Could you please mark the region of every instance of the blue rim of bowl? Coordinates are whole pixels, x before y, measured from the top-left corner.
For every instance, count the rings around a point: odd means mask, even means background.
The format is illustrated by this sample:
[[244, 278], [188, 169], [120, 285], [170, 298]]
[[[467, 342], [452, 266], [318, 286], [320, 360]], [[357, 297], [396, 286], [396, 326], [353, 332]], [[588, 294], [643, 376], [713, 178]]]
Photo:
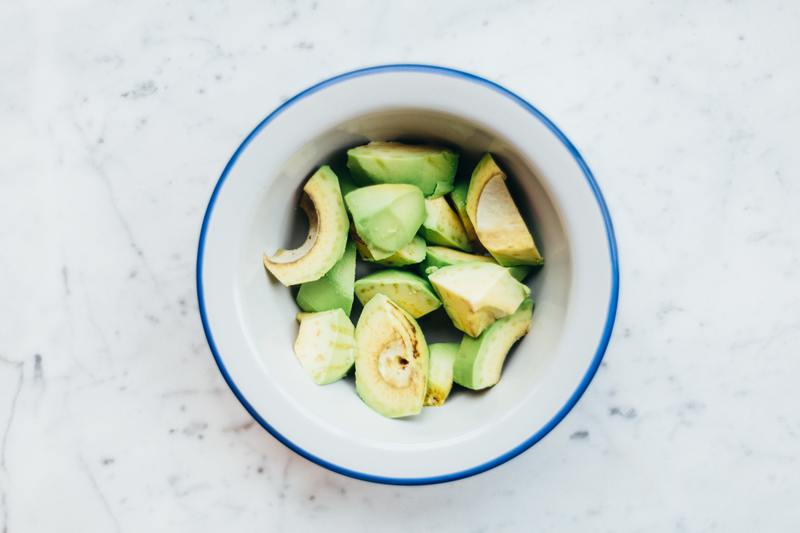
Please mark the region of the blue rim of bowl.
[[[387, 64], [358, 69], [335, 76], [320, 82], [300, 92], [279, 106], [260, 122], [238, 147], [225, 167], [213, 190], [203, 220], [199, 239], [196, 269], [196, 287], [200, 313], [206, 338], [220, 371], [233, 393], [252, 417], [275, 438], [296, 453], [309, 460], [334, 472], [353, 478], [371, 482], [398, 485], [418, 485], [442, 483], [461, 479], [485, 472], [506, 462], [520, 454], [535, 444], [550, 432], [572, 409], [586, 390], [600, 365], [610, 338], [615, 322], [619, 288], [619, 271], [617, 246], [610, 214], [598, 185], [591, 171], [576, 148], [557, 126], [534, 106], [516, 94], [496, 83], [477, 75], [446, 67], [422, 64]], [[202, 280], [203, 258], [206, 233], [211, 214], [221, 187], [241, 154], [256, 135], [274, 118], [296, 102], [329, 86], [354, 78], [387, 72], [418, 72], [455, 77], [487, 87], [509, 98], [544, 124], [565, 146], [581, 169], [596, 199], [605, 224], [612, 270], [612, 286], [604, 330], [590, 366], [576, 389], [562, 408], [541, 428], [523, 442], [494, 459], [473, 467], [448, 474], [418, 478], [397, 478], [369, 474], [342, 467], [312, 454], [290, 441], [274, 428], [256, 411], [239, 390], [225, 367], [213, 337], [207, 318]]]

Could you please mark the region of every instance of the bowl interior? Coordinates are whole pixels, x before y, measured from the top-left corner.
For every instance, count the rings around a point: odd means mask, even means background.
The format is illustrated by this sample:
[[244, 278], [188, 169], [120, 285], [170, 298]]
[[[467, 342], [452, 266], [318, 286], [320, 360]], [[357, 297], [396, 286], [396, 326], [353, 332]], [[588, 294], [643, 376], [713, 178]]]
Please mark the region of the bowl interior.
[[[239, 321], [251, 352], [237, 356], [255, 358], [265, 387], [273, 387], [312, 424], [339, 435], [386, 449], [402, 450], [445, 445], [490, 431], [529, 402], [558, 356], [556, 346], [563, 331], [568, 308], [573, 271], [569, 235], [546, 181], [539, 179], [541, 170], [521, 149], [497, 131], [477, 121], [425, 108], [394, 108], [355, 115], [321, 131], [296, 148], [281, 166], [265, 176], [246, 215], [239, 253], [231, 258], [236, 273], [233, 280]], [[508, 355], [499, 385], [478, 394], [456, 388], [444, 407], [424, 409], [418, 417], [389, 421], [371, 410], [356, 395], [352, 377], [323, 387], [315, 385], [305, 374], [292, 352], [297, 331], [295, 293], [268, 276], [261, 263], [262, 254], [280, 247], [292, 247], [302, 240], [305, 223], [297, 207], [302, 184], [320, 164], [332, 163], [335, 170], [343, 165], [342, 150], [373, 140], [411, 140], [450, 145], [462, 153], [458, 172], [468, 177], [480, 155], [490, 150], [508, 175], [511, 192], [545, 256], [546, 264], [528, 279], [536, 305], [531, 331]], [[457, 341], [461, 337], [441, 310], [419, 320], [428, 342]], [[361, 307], [355, 302], [354, 323]]]

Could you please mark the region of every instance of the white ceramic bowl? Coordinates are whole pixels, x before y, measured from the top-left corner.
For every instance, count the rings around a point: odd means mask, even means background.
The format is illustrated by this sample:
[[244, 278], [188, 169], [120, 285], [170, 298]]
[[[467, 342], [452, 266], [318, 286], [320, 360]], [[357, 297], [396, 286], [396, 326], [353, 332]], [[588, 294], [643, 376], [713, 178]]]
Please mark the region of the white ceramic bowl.
[[[497, 84], [464, 72], [424, 65], [389, 65], [354, 71], [322, 82], [293, 97], [265, 118], [236, 150], [213, 191], [203, 223], [197, 259], [197, 287], [200, 311], [208, 342], [221, 371], [233, 391], [253, 417], [276, 438], [302, 456], [339, 473], [366, 480], [402, 484], [419, 484], [449, 481], [485, 471], [521, 453], [548, 433], [572, 408], [592, 378], [600, 362], [613, 327], [618, 288], [616, 247], [609, 215], [596, 182], [578, 152], [557, 127], [530, 104]], [[322, 387], [313, 384], [296, 361], [292, 348], [297, 329], [294, 317], [297, 309], [291, 292], [267, 276], [261, 262], [262, 253], [290, 243], [300, 186], [316, 167], [344, 148], [375, 140], [405, 138], [444, 142], [462, 148], [465, 162], [488, 150], [497, 155], [509, 175], [513, 194], [533, 229], [547, 262], [531, 283], [536, 306], [531, 330], [508, 357], [500, 384], [483, 393], [455, 393], [442, 408], [427, 408], [417, 417], [400, 420], [385, 419], [361, 403], [349, 379]]]

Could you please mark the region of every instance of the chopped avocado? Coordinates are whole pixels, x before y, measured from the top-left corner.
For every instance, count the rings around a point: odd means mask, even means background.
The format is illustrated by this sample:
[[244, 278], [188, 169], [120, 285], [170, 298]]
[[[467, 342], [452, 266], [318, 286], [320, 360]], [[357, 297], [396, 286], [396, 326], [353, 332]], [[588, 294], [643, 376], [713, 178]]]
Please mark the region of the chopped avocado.
[[348, 241], [345, 251], [342, 257], [323, 277], [318, 280], [301, 284], [296, 300], [300, 308], [308, 312], [320, 312], [340, 308], [349, 316], [354, 298], [354, 285], [356, 262], [356, 252], [353, 241]]
[[289, 286], [316, 280], [325, 275], [342, 256], [346, 247], [349, 222], [342, 198], [337, 177], [328, 166], [322, 166], [305, 184], [301, 198], [300, 205], [307, 215], [309, 223], [309, 233], [304, 243], [299, 247], [291, 250], [279, 249], [271, 256], [264, 255], [263, 261], [266, 268], [272, 274], [284, 285]]
[[357, 233], [354, 227], [351, 226], [350, 234], [358, 252], [362, 259], [366, 261], [375, 261], [384, 259], [392, 256], [395, 252], [387, 252], [380, 249], [370, 247], [367, 243], [365, 243]]
[[418, 414], [422, 408], [426, 392], [429, 361], [429, 351], [422, 331], [414, 319], [384, 295], [378, 294], [365, 305], [355, 330], [356, 348], [356, 391], [365, 403], [383, 416], [394, 418]]
[[366, 304], [377, 294], [383, 294], [415, 318], [423, 316], [440, 307], [442, 303], [432, 289], [428, 281], [414, 274], [398, 270], [389, 269], [376, 272], [360, 279], [355, 282], [355, 293], [361, 303]]
[[[427, 276], [437, 269], [446, 266], [470, 262], [483, 262], [497, 264], [491, 257], [467, 253], [443, 247], [435, 246], [428, 246], [426, 252], [426, 256], [424, 261], [419, 266], [420, 271]], [[522, 282], [528, 275], [531, 271], [533, 267], [526, 265], [520, 265], [521, 266], [506, 267], [510, 274], [518, 281]]]
[[533, 238], [520, 213], [506, 185], [506, 175], [498, 166], [491, 155], [487, 153], [480, 161], [473, 172], [468, 189], [466, 209], [481, 244], [485, 247], [498, 263], [504, 266], [529, 265], [538, 265], [543, 263], [543, 259], [534, 242]]
[[[500, 379], [502, 368], [507, 355], [513, 344], [528, 332], [532, 318], [533, 302], [527, 297], [514, 313], [498, 320], [491, 325], [477, 339], [465, 335], [462, 340], [455, 361], [453, 373], [454, 381], [460, 385], [473, 390], [479, 390], [495, 385]], [[433, 356], [433, 345], [431, 345], [431, 351]]]
[[513, 278], [507, 269], [493, 263], [475, 262], [441, 267], [429, 275], [429, 280], [442, 300], [445, 310], [452, 321], [455, 327], [473, 337], [477, 337], [496, 320], [513, 313], [530, 293], [530, 289]]
[[384, 259], [376, 260], [364, 259], [383, 265], [396, 267], [419, 263], [425, 259], [426, 251], [426, 245], [425, 240], [421, 237], [415, 236], [412, 241], [390, 256]]
[[472, 249], [469, 239], [461, 222], [457, 215], [443, 197], [425, 199], [426, 217], [419, 231], [428, 243], [454, 247], [468, 252]]
[[300, 327], [294, 347], [295, 353], [302, 366], [316, 384], [322, 385], [327, 384], [342, 378], [353, 365], [355, 357], [354, 327], [345, 312], [338, 308], [333, 310], [313, 313], [300, 313], [296, 316], [300, 322]]
[[453, 381], [454, 362], [459, 349], [459, 343], [437, 343], [429, 345], [430, 359], [426, 396], [424, 402], [424, 406], [439, 406], [443, 405], [451, 390]]
[[[346, 195], [345, 201], [350, 212], [359, 238], [365, 243], [375, 259], [384, 259], [393, 254], [411, 241], [420, 227], [426, 216], [424, 198], [419, 188], [406, 184], [382, 184], [359, 188]], [[376, 256], [376, 251], [382, 253]]]
[[344, 171], [340, 171], [336, 174], [339, 176], [339, 182], [341, 193], [343, 197], [354, 190], [358, 188], [345, 168]]
[[421, 272], [425, 273], [431, 267], [441, 267], [470, 262], [478, 262], [495, 263], [491, 257], [477, 255], [438, 246], [428, 246], [426, 250], [426, 258], [419, 266]]
[[401, 183], [414, 185], [421, 189], [425, 196], [442, 196], [451, 190], [458, 163], [458, 154], [450, 149], [435, 146], [411, 145], [394, 142], [370, 142], [372, 143], [347, 150], [347, 165], [356, 180], [363, 183]]
[[519, 282], [523, 282], [533, 269], [530, 265], [519, 265], [517, 266], [507, 267], [507, 269], [512, 276]]
[[474, 245], [480, 243], [471, 221], [467, 213], [466, 207], [466, 203], [469, 184], [468, 181], [460, 181], [454, 185], [454, 187], [450, 194], [451, 199], [458, 215], [461, 221], [469, 239]]

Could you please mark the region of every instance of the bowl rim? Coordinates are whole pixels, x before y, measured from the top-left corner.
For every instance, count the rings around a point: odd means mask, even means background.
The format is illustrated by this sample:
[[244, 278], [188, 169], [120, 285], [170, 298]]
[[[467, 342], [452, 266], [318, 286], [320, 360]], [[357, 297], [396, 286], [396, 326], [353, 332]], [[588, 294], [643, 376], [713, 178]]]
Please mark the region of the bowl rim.
[[[458, 480], [485, 472], [514, 458], [541, 440], [571, 411], [588, 387], [601, 363], [612, 333], [616, 317], [619, 289], [619, 270], [617, 245], [611, 217], [599, 186], [590, 169], [577, 149], [561, 130], [537, 108], [517, 94], [494, 82], [478, 75], [449, 67], [427, 64], [399, 63], [376, 65], [345, 72], [323, 80], [299, 92], [278, 106], [256, 125], [236, 149], [221, 173], [210, 197], [202, 222], [197, 250], [196, 269], [196, 288], [199, 311], [206, 339], [219, 370], [232, 392], [249, 414], [270, 434], [289, 449], [312, 462], [336, 473], [360, 480], [391, 485], [416, 485], [435, 484]], [[411, 72], [449, 76], [478, 84], [495, 91], [512, 100], [546, 126], [568, 151], [580, 168], [596, 200], [604, 222], [611, 264], [611, 290], [604, 329], [590, 365], [577, 387], [564, 404], [546, 424], [518, 445], [493, 459], [460, 471], [435, 476], [415, 478], [398, 478], [375, 475], [339, 466], [309, 452], [289, 440], [273, 427], [257, 412], [240, 391], [225, 367], [211, 331], [207, 317], [202, 278], [205, 241], [209, 221], [220, 189], [242, 152], [267, 124], [282, 112], [298, 101], [329, 86], [352, 79], [387, 72]]]

